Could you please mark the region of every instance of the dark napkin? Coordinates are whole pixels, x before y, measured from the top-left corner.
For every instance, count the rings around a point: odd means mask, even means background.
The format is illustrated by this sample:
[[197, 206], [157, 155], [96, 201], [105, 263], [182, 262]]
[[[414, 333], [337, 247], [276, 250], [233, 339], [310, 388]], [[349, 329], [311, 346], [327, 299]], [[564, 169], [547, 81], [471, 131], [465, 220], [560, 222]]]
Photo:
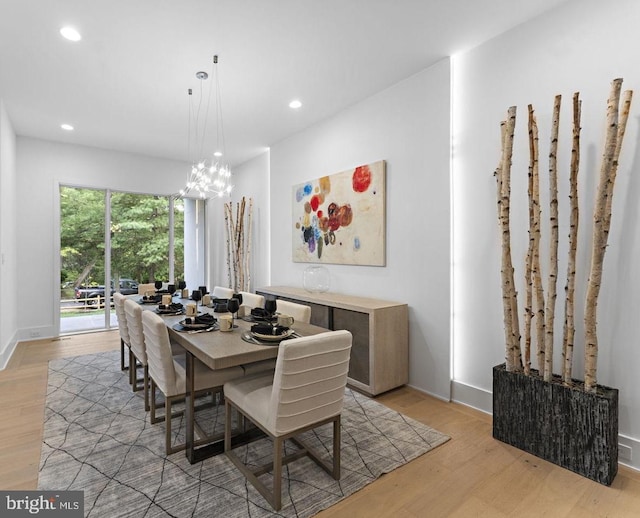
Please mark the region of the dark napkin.
[[278, 336], [286, 333], [289, 329], [288, 327], [280, 326], [272, 326], [268, 324], [256, 324], [251, 327], [251, 332], [263, 335], [269, 335]]
[[184, 309], [184, 308], [183, 304], [179, 303], [172, 303], [168, 305], [159, 304], [158, 308], [161, 310], [172, 311], [180, 311]]
[[199, 315], [195, 317], [186, 317], [184, 320], [185, 324], [214, 324], [216, 320], [214, 316], [210, 314], [202, 314], [204, 315]]
[[145, 302], [161, 302], [162, 298], [162, 296], [161, 294], [158, 294], [149, 296], [144, 295], [141, 299]]
[[270, 315], [264, 308], [260, 308], [259, 307], [255, 308], [251, 308], [251, 314], [254, 318], [265, 319], [269, 317]]

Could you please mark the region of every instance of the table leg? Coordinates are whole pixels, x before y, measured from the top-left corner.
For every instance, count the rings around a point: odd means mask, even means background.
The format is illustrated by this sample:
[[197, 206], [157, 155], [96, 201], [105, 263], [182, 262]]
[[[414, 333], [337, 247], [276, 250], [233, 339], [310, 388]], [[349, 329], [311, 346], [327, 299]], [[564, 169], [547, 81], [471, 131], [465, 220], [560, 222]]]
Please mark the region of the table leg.
[[195, 412], [194, 408], [195, 392], [194, 369], [194, 355], [188, 351], [186, 353], [186, 395], [185, 400], [186, 440], [186, 457], [192, 465], [197, 461], [195, 454], [194, 443], [194, 428]]
[[[195, 394], [194, 363], [196, 360], [193, 354], [188, 351], [186, 353], [186, 383], [185, 406], [186, 433], [185, 442], [185, 454], [191, 465], [211, 457], [224, 453], [224, 440], [218, 440], [196, 448], [195, 433]], [[264, 432], [256, 427], [233, 436], [230, 441], [233, 447], [249, 443], [265, 436]]]

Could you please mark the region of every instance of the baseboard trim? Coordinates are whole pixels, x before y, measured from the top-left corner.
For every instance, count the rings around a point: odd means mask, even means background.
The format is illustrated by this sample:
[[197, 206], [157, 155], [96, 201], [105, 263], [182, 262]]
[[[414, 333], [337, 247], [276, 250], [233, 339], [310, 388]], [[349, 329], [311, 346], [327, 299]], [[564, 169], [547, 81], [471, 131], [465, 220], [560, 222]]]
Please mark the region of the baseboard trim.
[[4, 370], [8, 364], [9, 361], [16, 347], [18, 342], [17, 337], [15, 332], [13, 336], [10, 340], [4, 347], [2, 350], [2, 353], [0, 353], [0, 370]]
[[[492, 392], [456, 381], [451, 381], [451, 400], [457, 403], [459, 403], [492, 415], [492, 407], [493, 405]], [[622, 434], [618, 434], [619, 452], [619, 464], [635, 470], [640, 471], [640, 440]]]
[[491, 415], [493, 405], [492, 392], [469, 385], [455, 381], [451, 381], [451, 401], [462, 404]]

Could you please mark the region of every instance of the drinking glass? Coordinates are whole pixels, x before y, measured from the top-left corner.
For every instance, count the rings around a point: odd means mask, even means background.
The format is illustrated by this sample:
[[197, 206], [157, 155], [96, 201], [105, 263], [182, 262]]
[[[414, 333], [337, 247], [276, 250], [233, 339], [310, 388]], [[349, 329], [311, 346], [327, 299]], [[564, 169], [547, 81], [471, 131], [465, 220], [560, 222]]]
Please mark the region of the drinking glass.
[[159, 280], [156, 280], [154, 284], [157, 291], [161, 290], [162, 286], [163, 286], [163, 282]]
[[173, 296], [176, 291], [176, 285], [174, 284], [168, 284], [167, 289], [168, 293], [173, 297]]
[[236, 314], [239, 309], [240, 305], [240, 303], [238, 299], [234, 297], [235, 298], [230, 298], [227, 303], [227, 307], [228, 311], [232, 314], [232, 327], [237, 327], [234, 323], [235, 319], [234, 314]]
[[197, 304], [200, 299], [201, 301], [202, 295], [200, 290], [193, 290], [191, 297], [196, 303]]
[[265, 304], [264, 308], [267, 312], [269, 316], [268, 318], [270, 322], [271, 322], [276, 311], [277, 307], [277, 303], [275, 298], [269, 298], [265, 300]]

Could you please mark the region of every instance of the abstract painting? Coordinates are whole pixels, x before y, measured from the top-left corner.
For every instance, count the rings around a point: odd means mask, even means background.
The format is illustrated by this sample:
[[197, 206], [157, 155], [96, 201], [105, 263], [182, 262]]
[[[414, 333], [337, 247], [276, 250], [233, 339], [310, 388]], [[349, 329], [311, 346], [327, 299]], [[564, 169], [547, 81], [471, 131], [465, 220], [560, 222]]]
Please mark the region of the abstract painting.
[[303, 262], [380, 266], [385, 266], [385, 161], [379, 161], [293, 186], [293, 262]]

